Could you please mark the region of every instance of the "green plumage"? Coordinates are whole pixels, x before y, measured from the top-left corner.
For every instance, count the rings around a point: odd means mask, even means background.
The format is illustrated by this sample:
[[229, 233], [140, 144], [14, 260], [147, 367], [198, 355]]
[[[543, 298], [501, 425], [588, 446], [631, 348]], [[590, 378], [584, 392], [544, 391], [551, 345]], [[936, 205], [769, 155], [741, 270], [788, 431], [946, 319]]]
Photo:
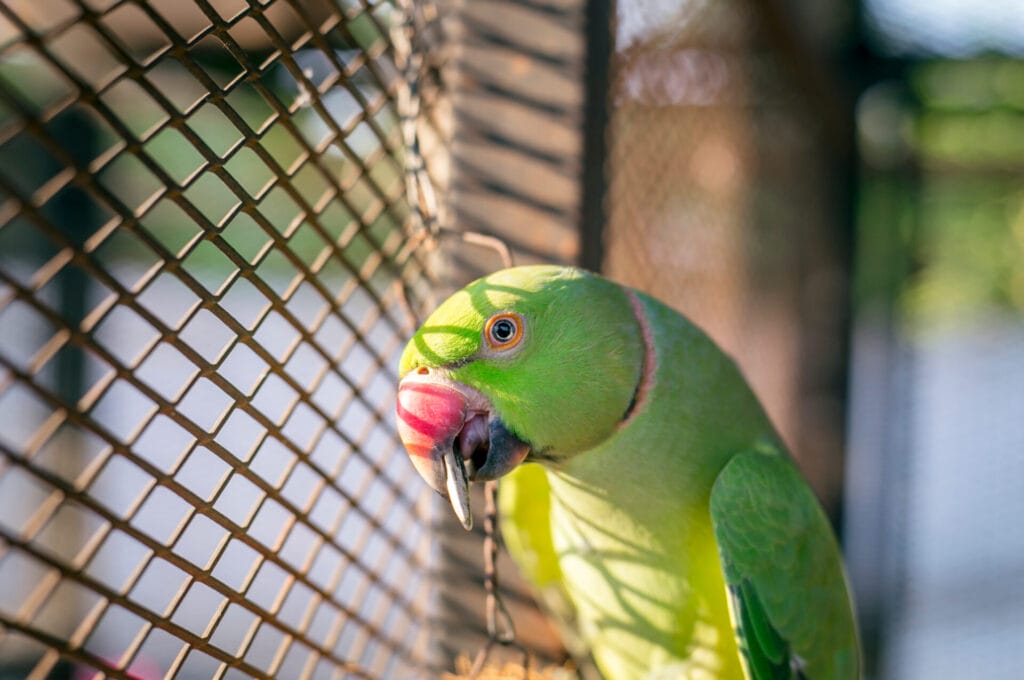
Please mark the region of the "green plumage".
[[[580, 270], [552, 267], [525, 267], [502, 271], [472, 284], [441, 305], [412, 340], [402, 360], [402, 375], [423, 366], [482, 393], [508, 429], [531, 446], [530, 458], [542, 467], [525, 464], [503, 479], [500, 493], [508, 548], [553, 614], [579, 635], [575, 648], [587, 647], [606, 678], [796, 678], [839, 680], [858, 677], [858, 643], [838, 548], [824, 515], [736, 366], [695, 326], [659, 301]], [[481, 336], [488, 317], [508, 310], [522, 315], [526, 328], [520, 345], [506, 352], [488, 350]]]
[[[739, 608], [749, 623], [748, 646], [757, 664], [799, 667], [807, 678], [857, 678], [858, 659], [853, 624], [838, 550], [822, 509], [792, 463], [780, 451], [766, 447], [736, 455], [719, 475], [713, 487], [711, 498], [712, 521], [727, 581], [734, 593], [733, 608]], [[796, 677], [787, 670], [754, 676], [759, 678]]]

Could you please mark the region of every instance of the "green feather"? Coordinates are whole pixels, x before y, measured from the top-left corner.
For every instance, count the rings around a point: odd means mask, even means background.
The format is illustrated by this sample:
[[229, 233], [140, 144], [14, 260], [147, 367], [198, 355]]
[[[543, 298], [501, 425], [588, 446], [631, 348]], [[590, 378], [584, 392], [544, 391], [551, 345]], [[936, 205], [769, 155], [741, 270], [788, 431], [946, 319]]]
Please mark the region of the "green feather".
[[[641, 341], [635, 332], [625, 292], [615, 284], [577, 269], [546, 266], [533, 266], [501, 271], [474, 282], [445, 301], [426, 321], [407, 346], [399, 368], [403, 375], [422, 365], [447, 368], [451, 378], [487, 393], [511, 432], [550, 453], [570, 454], [584, 450], [609, 437], [627, 407], [640, 369]], [[490, 353], [482, 342], [481, 331], [487, 319], [496, 312], [516, 310], [527, 320], [522, 346], [507, 354]], [[572, 418], [558, 418], [551, 405], [563, 405], [572, 403], [577, 406]], [[566, 371], [571, 371], [574, 380], [565, 380]]]
[[[757, 600], [755, 592], [743, 587], [730, 587], [731, 605], [739, 611], [740, 624], [736, 631], [741, 652], [744, 656], [749, 674], [753, 680], [783, 680], [791, 678], [788, 662], [788, 652], [783, 648], [779, 658], [772, 658], [773, 653], [779, 650], [766, 651], [762, 638], [771, 626], [763, 617], [763, 610], [758, 610], [756, 605], [751, 606], [752, 602]], [[784, 645], [780, 638], [774, 633], [776, 639]]]
[[711, 516], [728, 584], [741, 593], [734, 601], [741, 610], [745, 630], [739, 631], [751, 652], [752, 664], [790, 662], [799, 666], [808, 678], [857, 678], [858, 643], [838, 548], [826, 518], [812, 493], [788, 458], [769, 446], [735, 456], [716, 480], [711, 497]]
[[[700, 677], [773, 679], [804, 675], [813, 680], [845, 680], [857, 677], [860, 651], [838, 548], [823, 513], [735, 364], [700, 329], [659, 301], [575, 268], [524, 267], [502, 271], [474, 282], [441, 305], [410, 342], [401, 360], [401, 375], [423, 366], [480, 391], [509, 430], [532, 446], [532, 457], [545, 472], [528, 465], [510, 475], [502, 507], [509, 549], [546, 600], [565, 625], [575, 625], [605, 677], [618, 680]], [[517, 311], [526, 322], [521, 344], [507, 353], [490, 351], [481, 336], [488, 317], [499, 311]]]
[[753, 636], [758, 650], [774, 667], [788, 661], [789, 651], [785, 641], [772, 626], [754, 587], [749, 580], [744, 579], [739, 588], [741, 605], [744, 611], [744, 619], [749, 625], [749, 631]]

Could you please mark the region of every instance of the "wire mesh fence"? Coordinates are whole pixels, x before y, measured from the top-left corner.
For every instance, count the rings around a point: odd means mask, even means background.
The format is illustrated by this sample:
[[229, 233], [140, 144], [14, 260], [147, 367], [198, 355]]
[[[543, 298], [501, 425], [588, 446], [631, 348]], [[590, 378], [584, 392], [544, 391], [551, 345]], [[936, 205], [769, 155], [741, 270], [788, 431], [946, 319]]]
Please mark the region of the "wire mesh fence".
[[[398, 354], [413, 327], [406, 306], [497, 264], [495, 255], [462, 249], [440, 269], [407, 206], [408, 141], [401, 126], [408, 56], [395, 28], [410, 5], [420, 12], [411, 47], [426, 59], [416, 74], [419, 143], [431, 183], [452, 187], [448, 223], [501, 236], [521, 262], [590, 260], [603, 225], [580, 225], [584, 204], [587, 31], [602, 31], [579, 0], [526, 3], [473, 2], [460, 9], [462, 35], [450, 38], [447, 3], [199, 0], [55, 0], [41, 7], [19, 0], [0, 5], [0, 677], [410, 677], [436, 673], [484, 638], [479, 538], [432, 516], [425, 487], [401, 454], [391, 420]], [[836, 298], [836, 251], [799, 225], [806, 215], [830, 216], [821, 128], [792, 81], [795, 63], [779, 59], [786, 41], [765, 39], [756, 3], [633, 3], [619, 4], [604, 268], [614, 278], [650, 291], [692, 315], [743, 361], [775, 371], [755, 380], [782, 425], [828, 453], [817, 481], [827, 497], [836, 485], [835, 349], [817, 354], [843, 313], [823, 313]], [[508, 563], [501, 568], [522, 641], [541, 663], [561, 664], [566, 652]], [[797, 392], [815, 416], [793, 425]], [[798, 354], [806, 361], [798, 385], [788, 383]], [[736, 319], [764, 306], [757, 323], [743, 327]], [[454, 106], [447, 73], [459, 62]]]
[[[390, 3], [273, 0], [262, 2], [11, 2], [0, 5], [0, 677], [401, 677], [430, 664], [426, 633], [428, 533], [423, 530], [422, 485], [401, 459], [391, 420], [396, 360], [411, 326], [396, 297], [395, 280], [413, 289], [426, 285], [430, 271], [408, 232], [397, 94], [403, 86], [389, 32], [400, 12]], [[446, 61], [437, 17], [418, 38], [428, 57], [420, 90], [427, 152], [448, 137], [440, 77]]]
[[822, 61], [811, 46], [800, 40], [797, 18], [778, 2], [654, 3], [619, 1], [617, 48], [613, 64], [613, 109], [610, 130], [608, 207], [604, 269], [612, 277], [663, 298], [702, 326], [740, 365], [825, 504], [836, 513], [842, 480], [844, 348], [838, 342], [847, 321], [847, 183], [848, 141], [852, 124], [830, 77], [805, 66]]
[[[453, 228], [493, 235], [507, 245], [517, 265], [540, 263], [576, 264], [582, 238], [579, 227], [581, 140], [586, 40], [582, 0], [554, 0], [536, 3], [513, 3], [502, 0], [475, 0], [461, 7], [453, 40], [458, 46], [454, 69], [458, 75], [452, 88], [453, 124], [450, 219]], [[436, 606], [433, 611], [439, 653], [450, 663], [473, 655], [487, 643], [481, 550], [484, 522], [478, 521], [472, 533], [465, 532], [448, 507], [440, 507], [433, 529], [439, 545]], [[533, 671], [562, 665], [567, 656], [556, 628], [536, 605], [531, 591], [504, 552], [497, 562], [503, 598], [515, 622], [517, 642], [530, 651]], [[502, 257], [492, 249], [452, 241], [444, 251], [449, 264], [439, 271], [442, 291], [453, 292], [474, 278], [502, 267]], [[498, 670], [504, 657], [520, 672], [509, 671], [514, 678], [522, 675], [520, 650], [495, 648], [491, 664]], [[475, 493], [472, 504], [478, 513], [484, 506], [483, 493]]]

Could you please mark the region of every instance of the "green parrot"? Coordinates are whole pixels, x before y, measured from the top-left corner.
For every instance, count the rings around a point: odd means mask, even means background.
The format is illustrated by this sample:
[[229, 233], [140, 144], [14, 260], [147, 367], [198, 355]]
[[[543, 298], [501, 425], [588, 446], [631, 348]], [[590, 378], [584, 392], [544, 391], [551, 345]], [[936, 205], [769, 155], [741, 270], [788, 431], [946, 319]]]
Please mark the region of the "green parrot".
[[471, 283], [439, 306], [408, 343], [401, 359], [397, 414], [398, 431], [416, 469], [449, 503], [466, 528], [470, 528], [469, 481], [500, 479], [501, 526], [510, 552], [550, 610], [585, 643], [602, 675], [610, 680], [712, 678], [840, 680], [859, 677], [859, 642], [840, 553], [827, 518], [735, 364], [695, 325], [656, 299], [578, 268], [530, 266], [506, 269]]

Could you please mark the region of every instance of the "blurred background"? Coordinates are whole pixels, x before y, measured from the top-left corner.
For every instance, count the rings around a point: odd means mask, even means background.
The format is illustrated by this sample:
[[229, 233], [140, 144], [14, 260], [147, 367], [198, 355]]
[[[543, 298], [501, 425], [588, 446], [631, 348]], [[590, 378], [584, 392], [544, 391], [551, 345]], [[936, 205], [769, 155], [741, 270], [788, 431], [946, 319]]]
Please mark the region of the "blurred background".
[[[650, 292], [691, 316], [737, 359], [792, 449], [840, 534], [857, 598], [868, 678], [1017, 677], [1024, 657], [1024, 396], [1024, 16], [1018, 2], [937, 0], [555, 0], [413, 3], [419, 142], [449, 235], [425, 231], [410, 213], [403, 174], [414, 158], [401, 131], [399, 95], [408, 85], [400, 27], [407, 5], [363, 0], [50, 0], [0, 4], [0, 678], [435, 677], [484, 641], [479, 533], [465, 534], [429, 494], [400, 451], [391, 414], [398, 356], [419, 315], [453, 288], [501, 265], [497, 253], [458, 239], [466, 230], [500, 237], [520, 262], [576, 263]], [[546, 664], [564, 660], [559, 641], [505, 561], [501, 573], [523, 642]]]

